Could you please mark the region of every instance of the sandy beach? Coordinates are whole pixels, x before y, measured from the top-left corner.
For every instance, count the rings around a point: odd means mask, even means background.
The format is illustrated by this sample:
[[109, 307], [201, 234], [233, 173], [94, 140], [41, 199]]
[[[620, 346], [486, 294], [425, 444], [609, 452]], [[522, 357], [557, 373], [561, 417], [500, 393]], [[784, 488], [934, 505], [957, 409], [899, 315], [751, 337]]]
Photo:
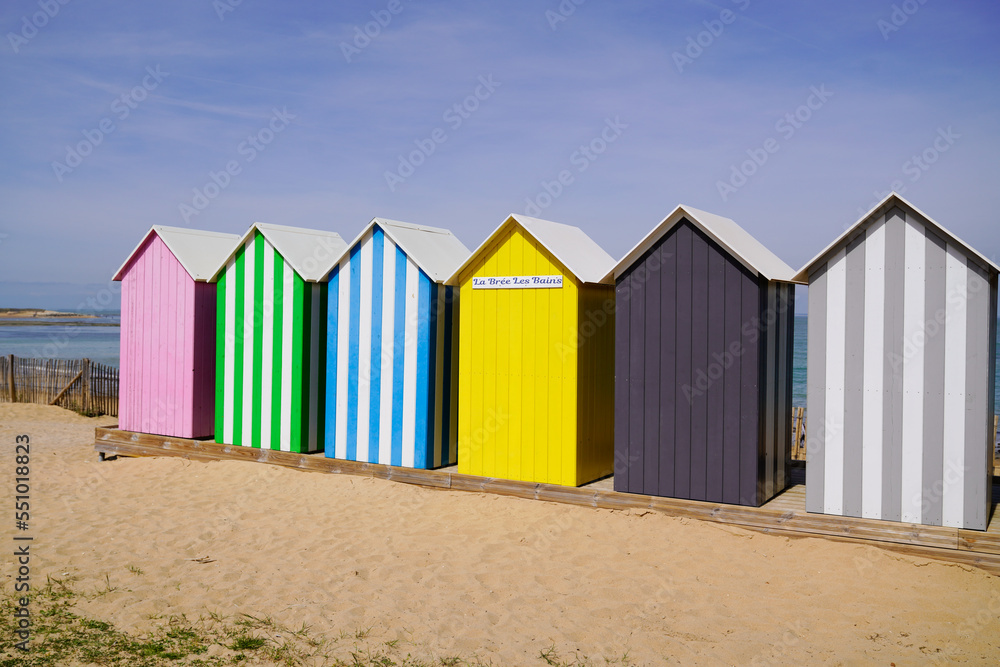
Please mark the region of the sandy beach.
[[[0, 404], [0, 434], [6, 498], [13, 496], [14, 437], [26, 433], [31, 439], [33, 581], [73, 579], [76, 590], [105, 593], [80, 596], [75, 611], [130, 633], [149, 633], [171, 616], [199, 617], [250, 614], [289, 627], [310, 626], [310, 634], [328, 641], [327, 663], [365, 649], [428, 661], [457, 657], [471, 664], [544, 665], [543, 651], [569, 664], [950, 664], [995, 665], [1000, 659], [1000, 579], [976, 569], [818, 539], [789, 539], [641, 511], [611, 511], [416, 487], [378, 480], [300, 472], [256, 463], [193, 462], [176, 459], [120, 459], [101, 463], [93, 449], [93, 428], [114, 423], [114, 418], [85, 418], [56, 407]], [[16, 567], [9, 556], [2, 561], [5, 594], [11, 592]], [[4, 521], [5, 545], [13, 544], [13, 516]]]

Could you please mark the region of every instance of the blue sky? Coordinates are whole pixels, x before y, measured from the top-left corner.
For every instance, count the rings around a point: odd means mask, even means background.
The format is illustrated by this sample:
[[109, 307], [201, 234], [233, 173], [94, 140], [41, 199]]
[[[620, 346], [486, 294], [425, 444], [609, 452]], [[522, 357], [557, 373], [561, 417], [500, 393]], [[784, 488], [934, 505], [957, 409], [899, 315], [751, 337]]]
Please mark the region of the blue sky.
[[[815, 2], [556, 2], [267, 2], [255, 0], [183, 0], [166, 3], [116, 3], [87, 0], [8, 0], [0, 10], [0, 155], [0, 306], [72, 307], [98, 292], [152, 223], [240, 233], [255, 221], [335, 230], [349, 240], [375, 215], [450, 228], [472, 249], [511, 211], [579, 226], [618, 258], [680, 202], [732, 218], [797, 269], [896, 184], [909, 200], [995, 261], [1000, 253], [997, 110], [1000, 106], [1000, 7], [992, 3], [938, 0]], [[732, 172], [755, 155], [761, 163], [744, 182]]]

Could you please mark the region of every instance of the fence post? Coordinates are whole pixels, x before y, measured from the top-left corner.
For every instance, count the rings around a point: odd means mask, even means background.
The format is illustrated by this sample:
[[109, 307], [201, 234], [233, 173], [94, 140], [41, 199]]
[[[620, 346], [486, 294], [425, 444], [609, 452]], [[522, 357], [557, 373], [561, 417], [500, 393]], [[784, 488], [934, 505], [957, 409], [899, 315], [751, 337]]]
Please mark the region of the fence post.
[[15, 379], [14, 364], [15, 356], [12, 354], [8, 354], [8, 382], [10, 402], [15, 403], [17, 399], [17, 395], [15, 385]]
[[91, 382], [90, 361], [87, 357], [82, 360], [82, 365], [81, 369], [82, 373], [81, 379], [82, 387], [82, 411], [85, 415], [90, 413], [90, 386]]
[[801, 446], [802, 460], [805, 461], [808, 455], [807, 445], [808, 441], [808, 433], [806, 408], [801, 408]]

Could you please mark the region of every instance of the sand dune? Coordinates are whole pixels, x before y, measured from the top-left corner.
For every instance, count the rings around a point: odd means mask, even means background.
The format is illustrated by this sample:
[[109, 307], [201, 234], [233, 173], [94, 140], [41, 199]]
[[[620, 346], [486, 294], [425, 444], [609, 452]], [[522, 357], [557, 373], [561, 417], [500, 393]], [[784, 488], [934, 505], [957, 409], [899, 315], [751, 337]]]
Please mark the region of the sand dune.
[[[514, 665], [543, 664], [538, 652], [552, 646], [564, 657], [585, 656], [598, 665], [627, 653], [633, 664], [801, 664], [818, 662], [919, 664], [939, 660], [994, 665], [1000, 660], [1000, 580], [976, 569], [898, 555], [874, 548], [809, 539], [793, 540], [647, 512], [597, 510], [508, 498], [420, 488], [378, 480], [300, 472], [256, 463], [199, 463], [173, 459], [123, 459], [101, 463], [93, 450], [93, 427], [110, 423], [107, 418], [87, 419], [55, 407], [0, 404], [0, 467], [12, 467], [14, 434], [31, 435], [36, 573], [78, 575], [78, 586], [93, 590], [110, 582], [116, 591], [79, 603], [83, 612], [131, 631], [147, 631], [169, 614], [265, 614], [289, 626], [311, 625], [315, 634], [333, 637], [371, 627], [367, 642], [399, 641], [405, 652], [428, 659], [456, 655]], [[9, 558], [2, 560], [6, 587], [14, 570]], [[3, 521], [6, 544], [12, 543], [10, 521]], [[6, 495], [12, 474], [3, 473]]]

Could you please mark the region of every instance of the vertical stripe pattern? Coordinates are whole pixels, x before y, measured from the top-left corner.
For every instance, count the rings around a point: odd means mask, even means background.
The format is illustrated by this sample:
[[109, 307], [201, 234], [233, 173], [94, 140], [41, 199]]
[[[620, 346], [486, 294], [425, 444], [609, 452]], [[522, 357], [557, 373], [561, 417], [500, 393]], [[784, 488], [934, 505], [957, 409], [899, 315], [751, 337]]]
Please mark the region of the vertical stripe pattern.
[[846, 287], [846, 252], [842, 250], [831, 258], [827, 273], [827, 344], [825, 350], [826, 386], [824, 411], [828, 424], [825, 441], [826, 463], [824, 471], [824, 488], [826, 492], [824, 507], [826, 513], [841, 514], [843, 507], [844, 412]]
[[920, 505], [922, 480], [922, 468], [924, 396], [924, 353], [926, 349], [925, 320], [925, 301], [926, 279], [925, 275], [926, 241], [923, 225], [910, 219], [905, 222], [904, 249], [905, 268], [904, 273], [903, 330], [904, 339], [903, 360], [903, 404], [900, 499], [901, 521], [908, 523], [921, 523]]
[[449, 329], [456, 322], [457, 294], [452, 288], [435, 283], [376, 224], [346, 255], [329, 276], [328, 298], [331, 324], [327, 331], [327, 368], [336, 373], [326, 405], [326, 452], [329, 457], [426, 469], [452, 464], [457, 461], [453, 422], [458, 403], [449, 361], [456, 355], [456, 337]]
[[326, 285], [304, 282], [263, 235], [255, 232], [229, 261], [220, 278], [217, 311], [218, 350], [222, 353], [217, 362], [216, 387], [220, 400], [216, 406], [216, 439], [226, 444], [295, 452], [314, 452], [322, 448], [324, 420], [319, 407], [324, 404], [325, 374], [321, 362], [326, 343], [322, 335], [326, 321]]
[[961, 246], [942, 239], [922, 217], [897, 207], [876, 218], [810, 275], [808, 386], [807, 507], [809, 511], [959, 528], [985, 529], [989, 506], [990, 398], [995, 362], [991, 340], [990, 305], [996, 302], [996, 283]]
[[865, 518], [877, 518], [881, 517], [882, 455], [882, 442], [884, 393], [883, 386], [884, 380], [882, 359], [884, 352], [885, 272], [885, 220], [876, 220], [867, 230], [865, 250], [865, 271], [863, 300], [864, 306], [862, 337], [863, 344], [862, 361], [863, 368], [864, 402], [868, 409], [862, 406], [861, 505], [861, 516]]

